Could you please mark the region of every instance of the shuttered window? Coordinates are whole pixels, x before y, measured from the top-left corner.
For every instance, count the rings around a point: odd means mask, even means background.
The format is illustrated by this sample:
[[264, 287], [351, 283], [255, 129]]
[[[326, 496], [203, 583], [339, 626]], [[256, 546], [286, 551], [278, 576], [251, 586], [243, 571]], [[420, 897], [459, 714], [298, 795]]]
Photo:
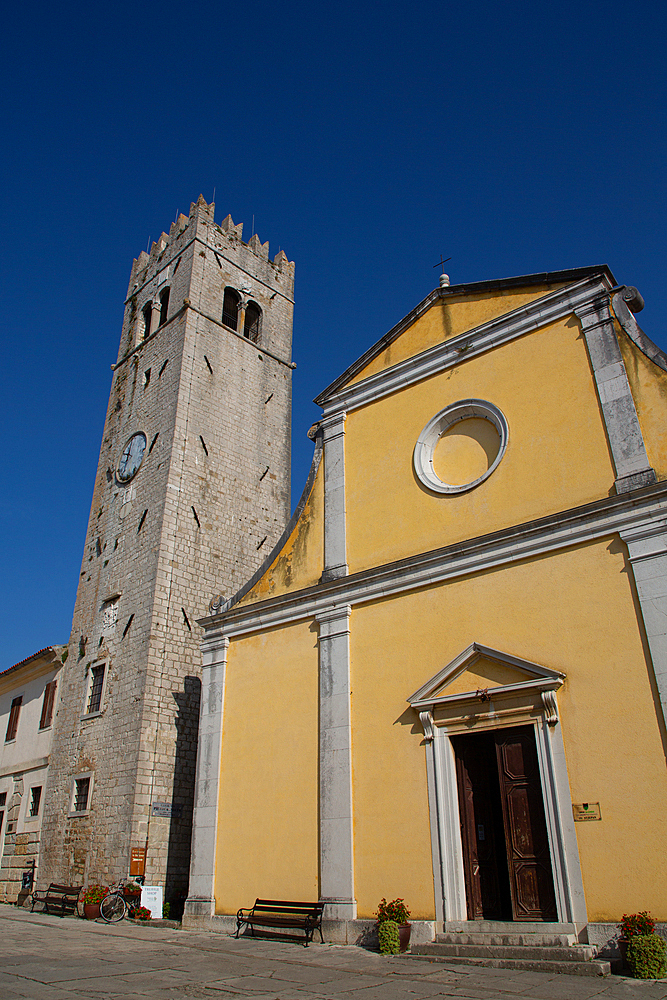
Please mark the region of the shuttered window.
[[18, 726], [20, 711], [22, 703], [22, 695], [12, 700], [7, 730], [6, 733], [5, 742], [13, 741], [16, 737]]
[[53, 680], [46, 685], [44, 693], [41, 717], [39, 726], [40, 730], [50, 727], [52, 722], [57, 682]]

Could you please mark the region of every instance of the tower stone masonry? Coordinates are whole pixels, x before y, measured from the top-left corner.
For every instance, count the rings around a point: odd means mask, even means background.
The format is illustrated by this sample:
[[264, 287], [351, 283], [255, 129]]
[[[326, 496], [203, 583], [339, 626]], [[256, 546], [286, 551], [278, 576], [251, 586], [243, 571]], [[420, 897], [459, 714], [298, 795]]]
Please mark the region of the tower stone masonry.
[[256, 235], [246, 244], [230, 216], [216, 226], [213, 206], [201, 198], [133, 264], [99, 460], [52, 747], [43, 828], [39, 883], [109, 881], [145, 867], [146, 883], [165, 886], [165, 898], [177, 906], [187, 895], [200, 688], [199, 619], [214, 595], [230, 596], [249, 578], [278, 539], [289, 517], [290, 481], [291, 361], [294, 267], [282, 251], [272, 260]]

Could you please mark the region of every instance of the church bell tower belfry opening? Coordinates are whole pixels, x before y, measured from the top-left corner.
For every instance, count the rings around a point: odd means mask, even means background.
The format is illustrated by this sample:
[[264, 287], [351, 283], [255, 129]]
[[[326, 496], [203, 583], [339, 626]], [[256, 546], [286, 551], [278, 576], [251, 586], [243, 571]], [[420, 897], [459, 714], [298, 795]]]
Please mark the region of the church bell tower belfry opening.
[[255, 234], [247, 244], [230, 216], [217, 226], [213, 206], [201, 198], [133, 264], [99, 459], [53, 743], [44, 824], [40, 880], [79, 883], [145, 873], [147, 883], [162, 885], [175, 910], [187, 894], [199, 703], [199, 619], [213, 595], [233, 595], [253, 573], [279, 537], [289, 517], [290, 487], [291, 357], [294, 265], [281, 250], [274, 259]]

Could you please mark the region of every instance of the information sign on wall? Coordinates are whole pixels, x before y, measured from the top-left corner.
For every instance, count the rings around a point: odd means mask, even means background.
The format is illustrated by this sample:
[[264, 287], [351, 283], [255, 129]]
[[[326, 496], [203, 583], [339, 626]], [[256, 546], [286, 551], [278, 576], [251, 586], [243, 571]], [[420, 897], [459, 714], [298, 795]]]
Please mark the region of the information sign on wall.
[[145, 873], [146, 847], [135, 847], [131, 849], [130, 876], [133, 877], [143, 876]]
[[601, 812], [599, 802], [594, 803], [572, 804], [574, 818], [575, 822], [596, 821], [601, 820]]

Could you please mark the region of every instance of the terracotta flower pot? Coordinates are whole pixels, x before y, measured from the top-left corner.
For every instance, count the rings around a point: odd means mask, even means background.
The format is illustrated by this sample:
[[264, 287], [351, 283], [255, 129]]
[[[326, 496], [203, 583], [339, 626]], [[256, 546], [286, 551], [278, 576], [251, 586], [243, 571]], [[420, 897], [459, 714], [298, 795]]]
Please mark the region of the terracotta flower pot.
[[411, 931], [411, 924], [407, 922], [398, 926], [399, 933], [400, 951], [402, 953], [407, 951], [409, 947]]
[[629, 940], [624, 938], [619, 938], [617, 942], [622, 962], [623, 968], [628, 968], [627, 951]]
[[83, 905], [84, 917], [89, 920], [93, 920], [100, 917], [100, 903], [84, 903]]

